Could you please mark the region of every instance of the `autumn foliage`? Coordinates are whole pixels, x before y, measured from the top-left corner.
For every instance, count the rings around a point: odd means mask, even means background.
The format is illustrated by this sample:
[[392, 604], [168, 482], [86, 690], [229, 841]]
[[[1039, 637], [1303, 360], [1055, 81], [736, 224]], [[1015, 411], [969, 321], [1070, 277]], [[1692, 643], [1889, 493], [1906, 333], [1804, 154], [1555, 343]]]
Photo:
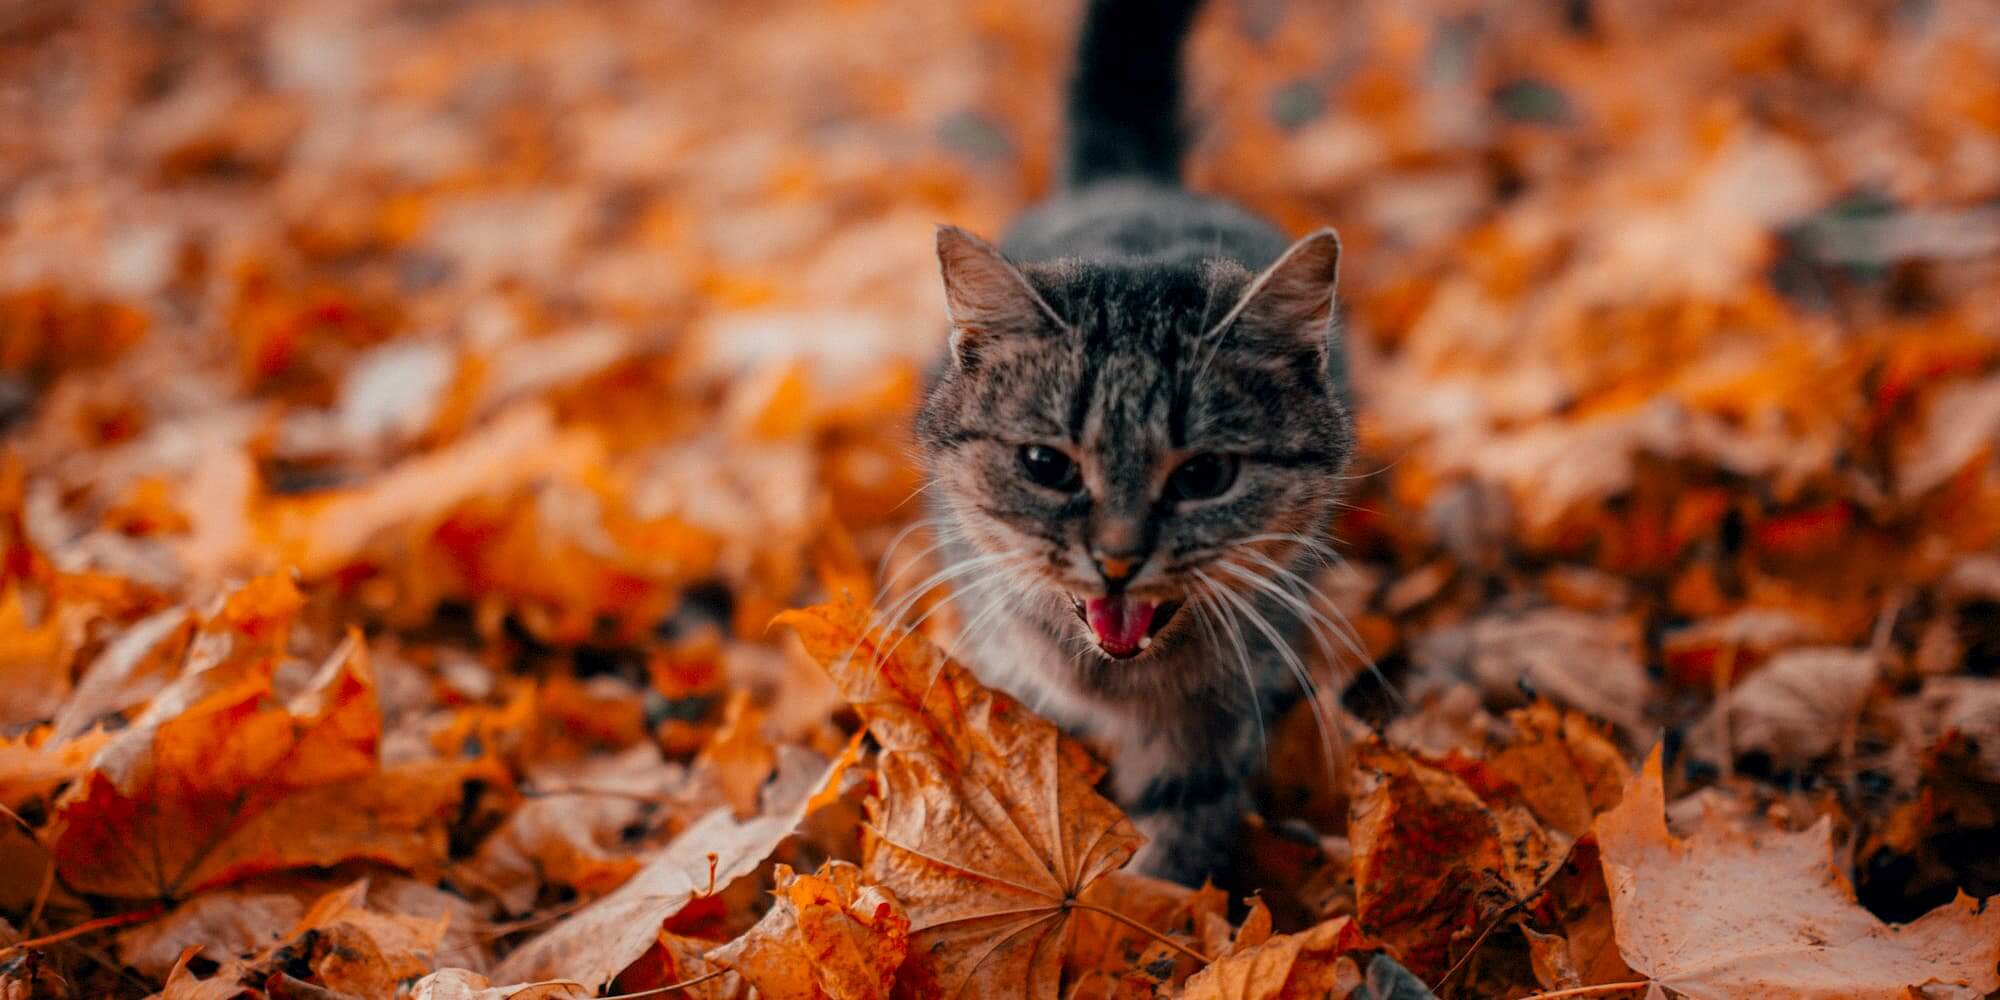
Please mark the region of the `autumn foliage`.
[[565, 1000], [627, 994], [790, 1000], [887, 998], [1978, 997], [2000, 982], [2000, 215], [2000, 19], [1981, 3], [1211, 2], [1193, 42], [1194, 180], [1300, 231], [1331, 223], [1344, 235], [1342, 295], [1363, 447], [1318, 599], [1354, 641], [1312, 650], [1323, 693], [1278, 721], [1233, 868], [1196, 889], [1124, 871], [1143, 837], [1100, 788], [1108, 763], [956, 660], [963, 622], [933, 574], [906, 420], [943, 338], [930, 227], [947, 220], [989, 235], [1046, 186], [1073, 2], [451, 3], [31, 0], [0, 12], [0, 998]]

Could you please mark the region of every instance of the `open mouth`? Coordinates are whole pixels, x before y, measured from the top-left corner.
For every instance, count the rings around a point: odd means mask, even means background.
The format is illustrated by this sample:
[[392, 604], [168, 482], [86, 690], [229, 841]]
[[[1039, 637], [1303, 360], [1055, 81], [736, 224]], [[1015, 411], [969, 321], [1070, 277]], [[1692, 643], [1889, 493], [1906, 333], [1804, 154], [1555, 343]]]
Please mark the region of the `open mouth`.
[[1135, 656], [1149, 648], [1153, 639], [1169, 622], [1182, 605], [1179, 601], [1156, 602], [1122, 595], [1083, 599], [1071, 598], [1079, 617], [1091, 631], [1101, 651], [1116, 660]]

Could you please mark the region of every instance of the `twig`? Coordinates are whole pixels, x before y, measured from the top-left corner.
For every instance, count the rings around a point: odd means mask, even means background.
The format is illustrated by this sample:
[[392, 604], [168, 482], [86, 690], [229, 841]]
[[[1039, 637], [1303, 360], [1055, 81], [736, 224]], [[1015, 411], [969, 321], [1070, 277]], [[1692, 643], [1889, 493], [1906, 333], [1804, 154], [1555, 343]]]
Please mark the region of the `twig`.
[[1723, 648], [1712, 679], [1714, 684], [1718, 708], [1717, 717], [1722, 747], [1721, 764], [1724, 785], [1733, 785], [1735, 778], [1732, 711], [1734, 670], [1738, 653], [1737, 645], [1732, 641]]
[[726, 974], [732, 970], [725, 968], [718, 968], [710, 972], [695, 978], [640, 991], [601, 998], [601, 1000], [631, 1000], [658, 995], [673, 991], [682, 990], [701, 984]]
[[1568, 988], [1549, 992], [1536, 993], [1521, 1000], [1555, 1000], [1561, 998], [1587, 996], [1629, 990], [1642, 989], [1650, 985], [1650, 981], [1635, 981]]
[[1511, 902], [1490, 920], [1462, 954], [1432, 988], [1433, 993], [1442, 996], [1444, 988], [1455, 974], [1468, 963], [1487, 937], [1510, 916], [1521, 910], [1543, 894], [1569, 865], [1574, 857], [1575, 847], [1573, 842], [1562, 858], [1530, 893]]
[[1065, 905], [1070, 908], [1092, 912], [1111, 918], [1145, 934], [1157, 941], [1205, 965], [1212, 964], [1213, 960], [1177, 942], [1155, 930], [1117, 911], [1071, 899]]
[[59, 932], [20, 941], [0, 949], [0, 956], [19, 950], [27, 950], [61, 942], [99, 930], [139, 923], [155, 918], [164, 912], [164, 908], [158, 905], [142, 910], [100, 918], [82, 923]]

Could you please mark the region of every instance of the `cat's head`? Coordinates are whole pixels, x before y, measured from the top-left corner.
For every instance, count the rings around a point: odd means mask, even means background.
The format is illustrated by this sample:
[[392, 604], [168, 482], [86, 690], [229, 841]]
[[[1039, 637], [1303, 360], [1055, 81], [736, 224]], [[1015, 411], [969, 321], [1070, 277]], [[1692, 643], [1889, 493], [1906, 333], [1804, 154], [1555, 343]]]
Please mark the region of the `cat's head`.
[[917, 420], [935, 504], [980, 562], [955, 583], [1001, 590], [1020, 607], [1041, 609], [1045, 624], [1108, 659], [1140, 658], [1205, 638], [1217, 616], [1235, 617], [1229, 602], [1261, 599], [1259, 583], [1320, 542], [1337, 507], [1342, 470], [1352, 448], [1351, 419], [1329, 371], [1339, 242], [1330, 229], [1303, 237], [1260, 274], [1222, 260], [1185, 263], [1063, 261], [1017, 265], [973, 235], [945, 226], [937, 238], [952, 327], [951, 357]]

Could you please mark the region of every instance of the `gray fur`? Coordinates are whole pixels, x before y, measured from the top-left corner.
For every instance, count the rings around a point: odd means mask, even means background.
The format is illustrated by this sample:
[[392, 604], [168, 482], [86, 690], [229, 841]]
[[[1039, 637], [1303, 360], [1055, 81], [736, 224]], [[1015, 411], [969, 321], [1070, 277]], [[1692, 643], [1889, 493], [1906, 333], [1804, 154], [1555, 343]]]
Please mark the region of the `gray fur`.
[[[1268, 588], [1290, 593], [1324, 549], [1352, 442], [1331, 308], [1337, 243], [1327, 230], [1290, 245], [1274, 228], [1229, 203], [1136, 174], [1071, 190], [1022, 217], [1001, 253], [954, 228], [939, 231], [940, 254], [954, 324], [953, 353], [932, 386], [917, 423], [934, 510], [967, 628], [960, 651], [984, 678], [1073, 730], [1115, 748], [1110, 790], [1152, 840], [1138, 861], [1143, 870], [1192, 883], [1211, 873], [1230, 845], [1262, 755], [1259, 734], [1294, 684], [1287, 662], [1312, 617]], [[1139, 598], [1186, 602], [1142, 653], [1117, 661], [1100, 652], [1071, 601], [1108, 593], [1092, 552], [1142, 551], [1144, 561], [1122, 590]], [[1236, 484], [1213, 500], [1174, 503], [1161, 495], [1166, 476], [1183, 460], [1204, 451], [1238, 457]], [[1079, 463], [1085, 488], [1071, 495], [1035, 484], [1023, 472], [1018, 449], [1031, 443], [1059, 448]]]

